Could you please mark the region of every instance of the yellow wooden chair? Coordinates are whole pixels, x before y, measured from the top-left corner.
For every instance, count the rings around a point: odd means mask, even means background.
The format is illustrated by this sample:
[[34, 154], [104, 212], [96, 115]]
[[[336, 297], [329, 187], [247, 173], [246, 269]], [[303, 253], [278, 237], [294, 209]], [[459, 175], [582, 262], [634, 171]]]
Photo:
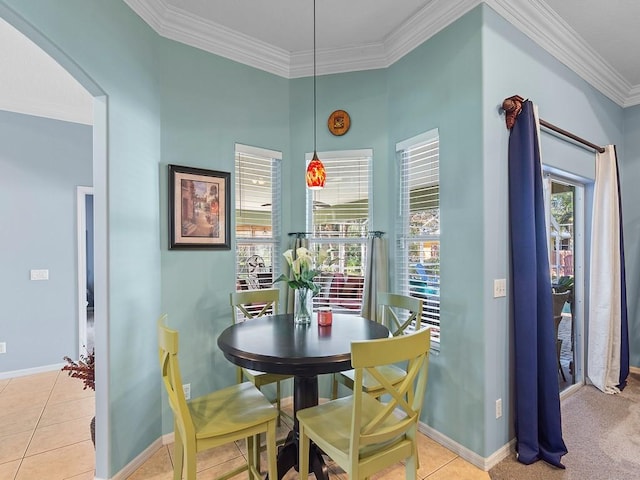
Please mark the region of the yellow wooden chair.
[[162, 376], [168, 395], [170, 406], [174, 414], [174, 430], [175, 434], [174, 455], [174, 480], [196, 480], [196, 453], [238, 440], [245, 439], [247, 444], [247, 464], [223, 475], [218, 480], [228, 479], [247, 469], [251, 480], [263, 479], [260, 473], [260, 433], [266, 433], [266, 440], [269, 478], [277, 478], [276, 451], [276, 422], [278, 412], [256, 387], [248, 382], [236, 385], [187, 401], [184, 395], [178, 360], [179, 333], [166, 327], [166, 314], [158, 319], [159, 355]]
[[[430, 329], [422, 329], [416, 333], [383, 339], [353, 342], [351, 348], [351, 360], [355, 370], [353, 395], [297, 411], [299, 427], [299, 480], [306, 480], [308, 476], [310, 440], [346, 472], [350, 480], [366, 479], [378, 472], [400, 461], [405, 461], [405, 478], [413, 480], [417, 478], [418, 459], [417, 448], [417, 427], [426, 391], [430, 342]], [[401, 383], [393, 386], [379, 370], [380, 366], [407, 361], [406, 375]], [[376, 379], [383, 387], [385, 398], [391, 398], [388, 403], [381, 402], [362, 389], [365, 372]]]
[[[398, 336], [403, 335], [409, 326], [414, 325], [416, 330], [420, 329], [423, 304], [422, 299], [408, 296], [384, 292], [378, 292], [377, 297], [377, 322], [384, 324], [389, 330], [392, 336]], [[340, 383], [353, 390], [354, 380], [354, 369], [333, 374], [332, 391], [332, 399], [337, 399], [338, 385]], [[379, 371], [390, 381], [394, 384], [401, 382], [406, 373], [402, 368], [392, 365], [381, 366]], [[363, 390], [377, 398], [383, 393], [383, 389], [379, 382], [366, 373], [363, 380]]]
[[[246, 321], [269, 314], [278, 314], [279, 296], [279, 289], [275, 288], [270, 289], [263, 289], [243, 291], [237, 291], [230, 294], [230, 302], [232, 310], [232, 318], [233, 324], [240, 322], [240, 312]], [[289, 418], [291, 417], [281, 409], [281, 381], [291, 378], [293, 376], [267, 373], [241, 367], [237, 367], [237, 382], [240, 383], [246, 379], [252, 383], [259, 389], [266, 385], [276, 383], [276, 398], [275, 403], [279, 412], [278, 421], [278, 426], [280, 426], [280, 417], [283, 415]]]

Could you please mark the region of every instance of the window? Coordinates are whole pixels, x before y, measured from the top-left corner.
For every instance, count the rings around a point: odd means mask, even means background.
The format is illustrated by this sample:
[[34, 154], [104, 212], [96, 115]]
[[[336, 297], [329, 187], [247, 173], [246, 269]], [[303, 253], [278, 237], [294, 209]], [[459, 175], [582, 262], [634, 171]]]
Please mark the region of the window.
[[270, 288], [279, 268], [280, 263], [274, 260], [280, 249], [281, 156], [280, 152], [236, 144], [235, 159], [235, 226], [236, 248], [236, 290], [249, 290], [261, 288]]
[[397, 144], [396, 149], [399, 158], [400, 206], [397, 229], [398, 235], [396, 261], [398, 288], [399, 292], [423, 299], [422, 327], [431, 327], [434, 348], [438, 349], [440, 338], [440, 216], [439, 193], [439, 131], [435, 129]]
[[[316, 281], [321, 287], [321, 293], [314, 298], [314, 307], [329, 306], [336, 312], [343, 313], [359, 314], [361, 310], [366, 259], [366, 243], [368, 235], [370, 213], [369, 198], [372, 149], [318, 153], [326, 169], [327, 179], [325, 187], [320, 190], [308, 190], [307, 203], [307, 231], [312, 232], [310, 243], [312, 250], [324, 250], [329, 258], [319, 267], [322, 273], [316, 277]], [[312, 157], [308, 154], [307, 162]]]

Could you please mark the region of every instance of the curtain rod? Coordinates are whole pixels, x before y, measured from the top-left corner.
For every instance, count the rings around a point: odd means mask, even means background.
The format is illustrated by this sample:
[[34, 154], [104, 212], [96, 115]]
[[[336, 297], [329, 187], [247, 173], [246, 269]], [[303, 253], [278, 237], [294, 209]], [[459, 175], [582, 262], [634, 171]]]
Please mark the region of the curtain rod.
[[[518, 94], [505, 99], [502, 104], [502, 108], [505, 112], [505, 118], [506, 126], [509, 130], [513, 127], [516, 118], [522, 108], [522, 103], [526, 100]], [[571, 139], [600, 153], [605, 153], [605, 148], [588, 141], [574, 134], [552, 124], [542, 119], [539, 119], [540, 124], [544, 127]]]

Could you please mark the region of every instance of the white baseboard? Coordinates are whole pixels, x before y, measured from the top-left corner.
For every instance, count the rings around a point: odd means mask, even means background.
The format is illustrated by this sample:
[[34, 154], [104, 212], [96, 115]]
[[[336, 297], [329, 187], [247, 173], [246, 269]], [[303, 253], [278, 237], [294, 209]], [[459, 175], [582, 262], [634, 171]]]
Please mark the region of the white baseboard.
[[[468, 462], [476, 466], [484, 471], [488, 471], [494, 466], [513, 452], [515, 448], [515, 439], [513, 439], [507, 444], [503, 446], [488, 457], [483, 457], [458, 443], [424, 423], [420, 422], [417, 427], [419, 431], [459, 456]], [[158, 438], [148, 447], [114, 476], [109, 480], [124, 480], [147, 461], [161, 446], [170, 444], [174, 442], [174, 432], [170, 432]], [[292, 400], [283, 398], [282, 403]], [[95, 476], [95, 480], [105, 480]]]
[[459, 456], [466, 461], [483, 470], [487, 471], [512, 453], [515, 445], [515, 439], [513, 439], [507, 444], [503, 446], [490, 456], [485, 458], [451, 439], [440, 432], [425, 424], [420, 422], [418, 426], [419, 431]]
[[[164, 437], [159, 437], [142, 452], [122, 469], [109, 479], [112, 480], [125, 480], [135, 472], [140, 467], [156, 453], [158, 449], [164, 445], [163, 440]], [[94, 480], [104, 480], [95, 476]]]
[[514, 437], [510, 442], [503, 446], [491, 455], [484, 459], [484, 466], [483, 470], [488, 471], [510, 455], [514, 454], [515, 452], [516, 439]]
[[173, 432], [169, 432], [171, 433], [166, 434], [161, 437], [162, 445], [168, 445], [174, 443], [175, 437], [175, 433]]
[[61, 370], [65, 363], [55, 364], [42, 366], [19, 370], [10, 371], [4, 372], [0, 372], [0, 380], [4, 379], [20, 377], [30, 375], [52, 371]]

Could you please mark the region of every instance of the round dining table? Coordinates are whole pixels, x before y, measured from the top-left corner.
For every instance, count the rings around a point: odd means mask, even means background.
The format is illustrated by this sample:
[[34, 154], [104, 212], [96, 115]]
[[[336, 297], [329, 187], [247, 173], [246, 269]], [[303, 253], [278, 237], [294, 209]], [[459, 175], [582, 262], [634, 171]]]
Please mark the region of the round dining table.
[[[351, 342], [389, 337], [389, 331], [385, 326], [358, 316], [333, 313], [332, 325], [326, 326], [318, 325], [315, 313], [309, 325], [295, 325], [292, 314], [266, 316], [229, 326], [218, 337], [217, 343], [227, 359], [236, 365], [268, 373], [294, 375], [293, 399], [294, 427], [287, 437], [285, 444], [279, 448], [277, 460], [279, 480], [292, 468], [298, 469], [298, 423], [295, 412], [318, 404], [318, 375], [338, 372], [351, 369]], [[321, 453], [314, 444], [310, 447], [309, 473], [314, 473], [317, 479], [329, 479], [328, 470]]]

